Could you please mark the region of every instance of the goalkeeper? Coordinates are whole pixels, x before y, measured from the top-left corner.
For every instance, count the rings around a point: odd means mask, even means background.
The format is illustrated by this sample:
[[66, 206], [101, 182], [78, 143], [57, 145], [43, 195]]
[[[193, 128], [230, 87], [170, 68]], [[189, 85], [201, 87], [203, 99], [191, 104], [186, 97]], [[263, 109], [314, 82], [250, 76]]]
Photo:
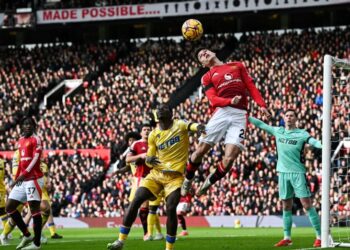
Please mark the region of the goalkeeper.
[[279, 196], [282, 200], [283, 208], [284, 239], [274, 245], [279, 247], [292, 245], [291, 235], [292, 221], [292, 213], [293, 197], [295, 196], [300, 199], [302, 205], [310, 219], [312, 225], [316, 232], [316, 239], [314, 242], [313, 247], [321, 247], [321, 233], [320, 220], [315, 208], [312, 205], [311, 195], [306, 178], [306, 169], [303, 163], [303, 156], [304, 145], [307, 143], [316, 148], [322, 148], [321, 142], [310, 136], [308, 132], [303, 129], [298, 129], [296, 126], [297, 118], [295, 110], [289, 109], [284, 114], [285, 127], [272, 127], [259, 120], [249, 116], [249, 121], [256, 126], [264, 130], [276, 138], [277, 150], [278, 158], [277, 167], [279, 187]]

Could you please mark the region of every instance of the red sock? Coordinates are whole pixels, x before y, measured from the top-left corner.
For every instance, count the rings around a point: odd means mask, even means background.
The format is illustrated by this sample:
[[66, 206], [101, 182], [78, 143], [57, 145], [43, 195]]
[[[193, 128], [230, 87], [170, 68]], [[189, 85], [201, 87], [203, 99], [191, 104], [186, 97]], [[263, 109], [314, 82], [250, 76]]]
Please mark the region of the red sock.
[[188, 229], [186, 227], [186, 222], [183, 214], [178, 214], [178, 220], [181, 225], [182, 229], [184, 230]]
[[187, 164], [186, 171], [186, 179], [190, 180], [193, 179], [194, 176], [197, 169], [199, 168], [200, 164], [201, 163], [193, 163], [190, 158]]
[[228, 171], [225, 168], [222, 162], [221, 161], [218, 167], [214, 173], [210, 178], [210, 183], [214, 184], [217, 181], [224, 177]]
[[142, 207], [139, 212], [139, 217], [141, 221], [143, 227], [144, 233], [145, 236], [147, 233], [147, 219], [149, 211], [149, 209], [144, 207]]

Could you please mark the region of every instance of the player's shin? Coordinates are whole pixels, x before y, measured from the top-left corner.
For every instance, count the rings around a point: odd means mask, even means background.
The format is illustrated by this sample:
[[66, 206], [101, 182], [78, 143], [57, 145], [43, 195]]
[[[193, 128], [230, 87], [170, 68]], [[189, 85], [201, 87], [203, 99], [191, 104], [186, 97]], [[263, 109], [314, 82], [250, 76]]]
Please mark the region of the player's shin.
[[42, 227], [42, 216], [40, 210], [39, 212], [33, 213], [32, 218], [33, 216], [33, 221], [34, 227], [33, 225], [34, 233], [34, 243], [36, 246], [40, 246], [40, 242]]
[[146, 235], [148, 230], [147, 227], [148, 225], [147, 220], [149, 212], [149, 209], [145, 207], [140, 208], [139, 217], [141, 221], [143, 227], [144, 233], [144, 235]]
[[159, 216], [158, 214], [155, 214], [155, 226], [158, 234], [162, 233], [161, 232], [161, 226]]
[[15, 228], [15, 224], [13, 223], [12, 219], [8, 219], [4, 227], [2, 234], [6, 236], [10, 234], [13, 230]]
[[287, 210], [283, 210], [283, 218], [284, 234], [284, 239], [289, 239], [290, 241], [291, 237], [292, 220], [292, 211]]
[[185, 176], [187, 180], [192, 180], [194, 176], [196, 171], [199, 167], [200, 166], [200, 162], [198, 163], [192, 162], [191, 158], [190, 158], [187, 164], [186, 170], [186, 174]]
[[148, 235], [151, 236], [153, 235], [153, 229], [155, 224], [156, 218], [156, 211], [154, 211], [150, 210], [147, 219], [147, 227]]
[[15, 223], [19, 229], [20, 229], [24, 236], [29, 237], [30, 235], [29, 231], [28, 230], [27, 226], [24, 222], [20, 213], [16, 210], [9, 212], [9, 215]]
[[316, 233], [316, 238], [319, 239], [320, 239], [321, 235], [321, 225], [319, 217], [315, 208], [316, 207], [312, 207], [308, 209], [307, 208], [307, 213], [311, 223]]
[[210, 176], [209, 180], [211, 184], [213, 184], [217, 181], [223, 178], [227, 173], [230, 169], [232, 165], [232, 164], [228, 167], [225, 168], [224, 164], [221, 161], [219, 165], [217, 168], [214, 173]]
[[4, 229], [5, 227], [5, 226], [8, 220], [8, 215], [6, 213], [2, 213], [4, 214], [0, 215], [1, 220], [3, 227]]

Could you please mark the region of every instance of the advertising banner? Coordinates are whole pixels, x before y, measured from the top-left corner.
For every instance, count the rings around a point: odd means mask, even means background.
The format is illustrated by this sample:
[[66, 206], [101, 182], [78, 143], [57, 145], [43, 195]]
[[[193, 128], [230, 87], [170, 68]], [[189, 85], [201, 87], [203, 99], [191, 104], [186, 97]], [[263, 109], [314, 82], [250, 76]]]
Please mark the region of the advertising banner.
[[199, 1], [167, 2], [169, 3], [146, 4], [125, 5], [115, 6], [96, 7], [73, 9], [55, 9], [41, 10], [37, 11], [37, 24], [43, 24], [66, 23], [82, 22], [101, 21], [146, 18], [158, 18], [180, 16], [184, 16], [204, 14], [225, 13], [281, 9], [315, 7], [349, 3], [349, 0], [262, 0], [218, 0], [214, 1], [206, 0]]

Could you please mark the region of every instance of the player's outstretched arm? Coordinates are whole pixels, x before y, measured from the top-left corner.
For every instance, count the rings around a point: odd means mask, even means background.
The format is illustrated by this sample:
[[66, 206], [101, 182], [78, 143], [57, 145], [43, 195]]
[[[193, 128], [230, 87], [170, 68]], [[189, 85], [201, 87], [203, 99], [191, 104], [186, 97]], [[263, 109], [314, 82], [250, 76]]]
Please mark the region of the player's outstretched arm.
[[310, 137], [309, 138], [307, 142], [309, 144], [315, 148], [317, 148], [321, 149], [322, 147], [322, 145], [320, 141], [315, 139], [316, 138]]
[[269, 125], [268, 125], [262, 121], [258, 119], [251, 117], [248, 118], [249, 122], [250, 122], [256, 126], [268, 132], [269, 134], [274, 135], [275, 133], [275, 128]]

